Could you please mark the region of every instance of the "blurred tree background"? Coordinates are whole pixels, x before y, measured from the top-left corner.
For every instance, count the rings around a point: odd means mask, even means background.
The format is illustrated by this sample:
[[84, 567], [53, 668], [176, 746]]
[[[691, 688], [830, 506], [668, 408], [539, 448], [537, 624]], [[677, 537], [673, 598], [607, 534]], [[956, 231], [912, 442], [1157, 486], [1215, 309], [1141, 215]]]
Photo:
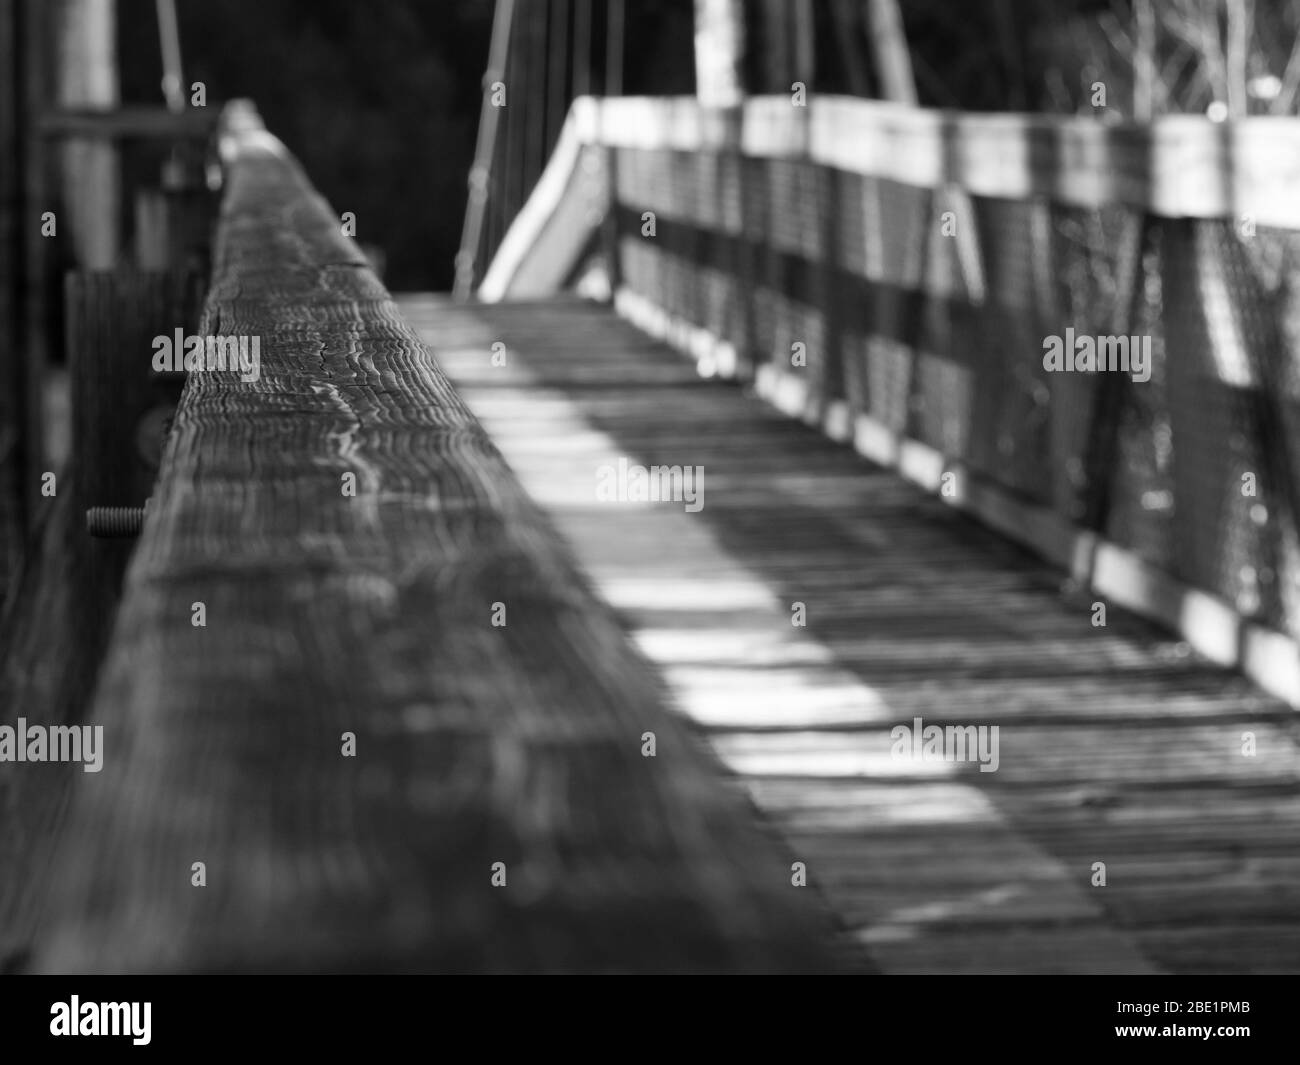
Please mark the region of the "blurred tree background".
[[[204, 81], [210, 105], [239, 96], [253, 99], [267, 124], [301, 161], [316, 187], [337, 210], [356, 212], [358, 241], [380, 246], [387, 256], [386, 281], [392, 289], [449, 290], [466, 199], [466, 178], [473, 151], [494, 5], [492, 0], [177, 0], [186, 83]], [[692, 0], [629, 0], [625, 84], [628, 92], [692, 92]], [[120, 78], [123, 102], [162, 104], [158, 32], [154, 0], [118, 0]], [[602, 49], [592, 48], [598, 87]]]
[[[211, 104], [242, 95], [253, 99], [270, 127], [300, 159], [315, 184], [337, 210], [356, 212], [359, 241], [383, 248], [392, 289], [449, 289], [463, 216], [494, 6], [493, 0], [177, 0], [186, 82], [204, 81]], [[1097, 112], [1090, 102], [1090, 86], [1099, 80], [1107, 85], [1108, 120], [1219, 106], [1235, 114], [1264, 111], [1293, 113], [1300, 86], [1300, 2], [1293, 0], [969, 0], [906, 0], [898, 5], [919, 104], [957, 109]], [[798, 76], [814, 91], [887, 96], [873, 56], [870, 0], [745, 0], [747, 90], [784, 93]], [[627, 0], [623, 84], [626, 94], [693, 93], [694, 0]], [[161, 103], [158, 34], [154, 0], [118, 0], [120, 74], [124, 103]], [[592, 0], [591, 86], [601, 92], [604, 74], [604, 0]], [[812, 50], [797, 56], [800, 31], [811, 28]], [[517, 0], [517, 11], [533, 11], [546, 0]], [[128, 189], [150, 174], [125, 174]]]
[[[387, 256], [389, 281], [396, 287], [446, 288], [449, 282], [479, 104], [479, 89], [492, 12], [491, 0], [386, 0], [376, 4], [349, 0], [182, 0], [177, 4], [186, 84], [204, 81], [210, 104], [237, 97], [251, 97], [268, 125], [301, 161], [314, 184], [338, 211], [356, 212], [358, 240], [382, 246]], [[158, 31], [153, 0], [119, 0], [119, 58], [123, 101], [161, 103]]]

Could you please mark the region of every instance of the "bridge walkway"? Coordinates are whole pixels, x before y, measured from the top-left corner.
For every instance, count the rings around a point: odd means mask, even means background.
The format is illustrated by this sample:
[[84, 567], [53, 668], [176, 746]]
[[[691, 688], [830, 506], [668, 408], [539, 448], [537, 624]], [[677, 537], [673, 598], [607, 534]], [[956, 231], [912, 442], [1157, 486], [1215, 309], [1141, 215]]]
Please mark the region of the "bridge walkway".
[[[1175, 637], [1115, 608], [1095, 627], [1092, 603], [1053, 569], [931, 496], [776, 411], [734, 384], [701, 379], [691, 364], [595, 303], [572, 299], [486, 305], [408, 293], [400, 307], [666, 682], [676, 702], [784, 837], [871, 966], [887, 972], [1031, 972], [1278, 971], [1300, 959], [1300, 790], [1296, 774], [1298, 725], [1294, 713], [1243, 678], [1202, 660]], [[998, 766], [892, 757], [891, 730], [921, 724], [998, 727]], [[703, 468], [701, 504], [598, 501], [597, 483], [620, 463]]]

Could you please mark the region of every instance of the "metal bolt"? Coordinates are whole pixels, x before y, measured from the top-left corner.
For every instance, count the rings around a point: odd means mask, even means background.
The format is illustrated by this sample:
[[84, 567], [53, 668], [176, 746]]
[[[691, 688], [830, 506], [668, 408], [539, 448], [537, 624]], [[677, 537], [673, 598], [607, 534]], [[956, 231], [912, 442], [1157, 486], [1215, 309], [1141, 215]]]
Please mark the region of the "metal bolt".
[[105, 507], [89, 507], [86, 512], [87, 529], [90, 535], [101, 538], [128, 538], [138, 536], [142, 528], [146, 512], [146, 506]]

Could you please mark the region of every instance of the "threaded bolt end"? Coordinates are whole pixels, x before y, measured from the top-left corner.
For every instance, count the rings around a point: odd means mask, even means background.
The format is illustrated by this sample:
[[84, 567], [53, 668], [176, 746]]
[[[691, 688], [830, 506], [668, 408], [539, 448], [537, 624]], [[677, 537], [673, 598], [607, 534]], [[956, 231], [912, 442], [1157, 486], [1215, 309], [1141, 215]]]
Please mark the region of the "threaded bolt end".
[[86, 512], [87, 529], [90, 535], [101, 538], [126, 538], [138, 536], [143, 526], [146, 508], [134, 506], [114, 507], [97, 506], [89, 508]]

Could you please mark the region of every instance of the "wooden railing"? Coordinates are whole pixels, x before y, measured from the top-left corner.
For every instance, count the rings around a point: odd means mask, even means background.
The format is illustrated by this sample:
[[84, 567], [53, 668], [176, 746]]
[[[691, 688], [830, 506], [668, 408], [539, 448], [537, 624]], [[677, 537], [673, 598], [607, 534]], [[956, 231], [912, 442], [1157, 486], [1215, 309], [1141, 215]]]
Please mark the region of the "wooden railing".
[[1130, 206], [1166, 218], [1250, 215], [1258, 225], [1300, 229], [1300, 208], [1292, 191], [1300, 175], [1300, 119], [1255, 116], [1228, 125], [1197, 116], [1168, 115], [1149, 125], [1120, 124], [1079, 117], [1025, 114], [973, 114], [927, 110], [849, 97], [814, 97], [805, 107], [793, 106], [790, 97], [752, 97], [736, 112], [704, 111], [693, 98], [586, 99], [576, 106], [593, 114], [575, 126], [585, 141], [616, 148], [702, 152], [736, 149], [750, 158], [806, 160], [848, 173], [932, 189], [956, 184], [969, 194], [1012, 199], [1039, 196], [1074, 207]]
[[192, 369], [177, 409], [89, 722], [104, 725], [103, 770], [78, 781], [62, 852], [52, 939], [36, 945], [37, 967], [49, 970], [560, 970], [811, 969], [827, 965], [825, 928], [811, 896], [791, 887], [791, 865], [686, 727], [665, 709], [655, 678], [578, 572], [557, 538], [291, 156], [245, 104], [227, 109], [219, 141], [226, 179], [212, 277], [200, 334], [258, 344], [257, 367]]
[[[1069, 208], [1128, 207], [1166, 218], [1239, 218], [1256, 226], [1300, 230], [1300, 204], [1293, 192], [1300, 177], [1300, 119], [1256, 116], [1227, 125], [1196, 116], [1168, 115], [1150, 125], [1116, 124], [1078, 117], [1020, 114], [970, 114], [927, 110], [850, 97], [817, 97], [801, 108], [783, 96], [763, 96], [730, 110], [703, 109], [694, 97], [583, 97], [575, 100], [548, 165], [505, 238], [478, 293], [482, 299], [516, 295], [513, 285], [524, 255], [537, 256], [540, 231], [564, 199], [565, 186], [581, 158], [587, 174], [581, 188], [589, 208], [604, 209], [605, 149], [737, 154], [752, 159], [785, 160], [822, 165], [845, 173], [930, 190], [957, 188], [967, 194], [1018, 200], [1038, 197]], [[599, 220], [592, 215], [586, 223], [592, 232]]]
[[[693, 97], [576, 100], [551, 165], [501, 245], [478, 293], [487, 300], [541, 295], [571, 281], [601, 250], [621, 312], [696, 357], [703, 372], [752, 380], [767, 398], [1065, 565], [1094, 598], [1138, 609], [1171, 624], [1212, 660], [1242, 666], [1273, 691], [1300, 704], [1300, 475], [1300, 299], [1300, 197], [1300, 119], [1260, 117], [1229, 123], [1176, 115], [1142, 126], [1071, 117], [936, 112], [859, 99], [814, 96], [802, 107], [789, 97], [758, 97], [727, 111], [703, 109]], [[1151, 349], [1149, 381], [1121, 373], [1048, 372], [1047, 343], [1081, 335], [1136, 338]], [[592, 219], [581, 233], [572, 224], [582, 204]]]

